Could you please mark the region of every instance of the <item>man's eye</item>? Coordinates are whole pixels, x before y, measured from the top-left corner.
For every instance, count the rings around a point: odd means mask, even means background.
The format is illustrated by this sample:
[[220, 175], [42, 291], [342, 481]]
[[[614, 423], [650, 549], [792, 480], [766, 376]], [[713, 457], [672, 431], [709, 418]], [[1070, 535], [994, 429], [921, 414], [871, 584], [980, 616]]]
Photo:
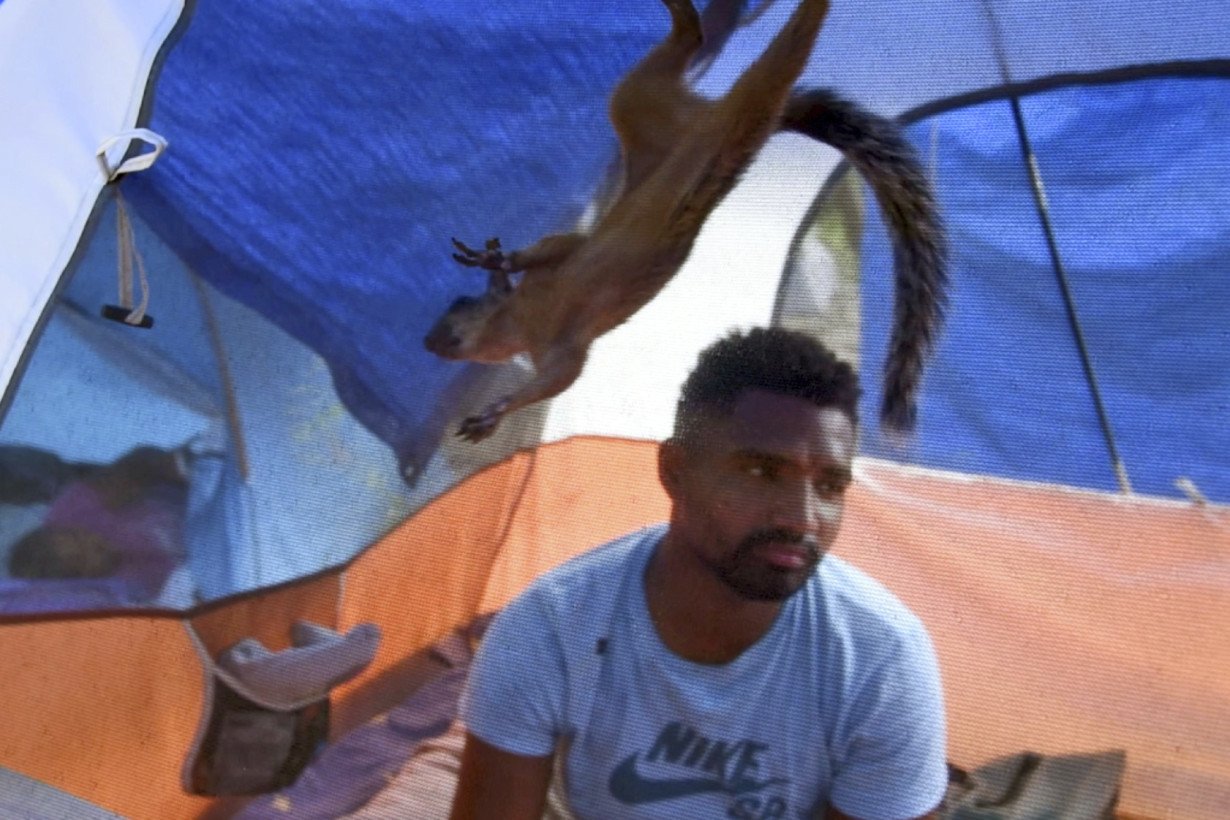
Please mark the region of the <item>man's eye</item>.
[[745, 474], [751, 477], [760, 478], [772, 478], [772, 468], [762, 464], [754, 464], [752, 465], [747, 465], [744, 469]]

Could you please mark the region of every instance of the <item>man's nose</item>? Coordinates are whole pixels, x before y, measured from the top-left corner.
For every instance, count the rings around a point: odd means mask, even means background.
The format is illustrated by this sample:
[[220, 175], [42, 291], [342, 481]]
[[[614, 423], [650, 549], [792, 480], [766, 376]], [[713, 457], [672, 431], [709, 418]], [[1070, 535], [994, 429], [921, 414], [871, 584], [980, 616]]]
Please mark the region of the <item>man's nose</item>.
[[807, 482], [792, 482], [778, 489], [773, 508], [773, 526], [802, 533], [813, 532], [820, 520], [819, 498]]
[[815, 533], [821, 530], [835, 525], [840, 515], [840, 503], [825, 497], [810, 483], [801, 481], [782, 488], [777, 497], [773, 510], [773, 525], [803, 533]]

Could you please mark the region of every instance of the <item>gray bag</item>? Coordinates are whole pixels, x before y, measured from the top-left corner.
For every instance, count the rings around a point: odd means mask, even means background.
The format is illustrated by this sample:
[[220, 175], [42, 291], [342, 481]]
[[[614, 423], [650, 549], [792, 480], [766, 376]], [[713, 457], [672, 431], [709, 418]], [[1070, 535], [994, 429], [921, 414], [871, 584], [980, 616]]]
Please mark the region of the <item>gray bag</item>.
[[940, 816], [946, 820], [1109, 820], [1113, 818], [1126, 761], [1126, 753], [1120, 749], [1096, 753], [1050, 756], [1027, 752], [996, 759], [969, 773], [954, 769]]

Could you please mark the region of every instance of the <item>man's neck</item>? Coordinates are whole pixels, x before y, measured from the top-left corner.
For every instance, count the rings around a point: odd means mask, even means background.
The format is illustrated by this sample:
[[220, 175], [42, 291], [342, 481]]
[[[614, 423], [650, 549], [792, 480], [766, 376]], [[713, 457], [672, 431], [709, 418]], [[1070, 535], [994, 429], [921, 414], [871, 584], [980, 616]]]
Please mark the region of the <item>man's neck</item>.
[[672, 533], [668, 532], [649, 560], [644, 577], [644, 589], [650, 618], [663, 644], [675, 654], [689, 661], [705, 664], [723, 664], [733, 661], [768, 632], [781, 609], [782, 602], [750, 601], [738, 595], [709, 569], [687, 555], [683, 546], [672, 541]]

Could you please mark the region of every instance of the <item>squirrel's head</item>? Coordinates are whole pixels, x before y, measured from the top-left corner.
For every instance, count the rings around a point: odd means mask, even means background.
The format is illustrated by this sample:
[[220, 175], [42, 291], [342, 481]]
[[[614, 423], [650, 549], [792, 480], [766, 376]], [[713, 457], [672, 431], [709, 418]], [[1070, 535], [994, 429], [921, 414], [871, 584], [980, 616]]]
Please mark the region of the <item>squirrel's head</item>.
[[521, 350], [519, 345], [510, 345], [510, 340], [503, 338], [495, 321], [505, 303], [507, 294], [489, 292], [480, 297], [463, 296], [454, 301], [423, 339], [426, 349], [439, 357], [450, 360], [467, 360], [486, 363], [502, 362]]

